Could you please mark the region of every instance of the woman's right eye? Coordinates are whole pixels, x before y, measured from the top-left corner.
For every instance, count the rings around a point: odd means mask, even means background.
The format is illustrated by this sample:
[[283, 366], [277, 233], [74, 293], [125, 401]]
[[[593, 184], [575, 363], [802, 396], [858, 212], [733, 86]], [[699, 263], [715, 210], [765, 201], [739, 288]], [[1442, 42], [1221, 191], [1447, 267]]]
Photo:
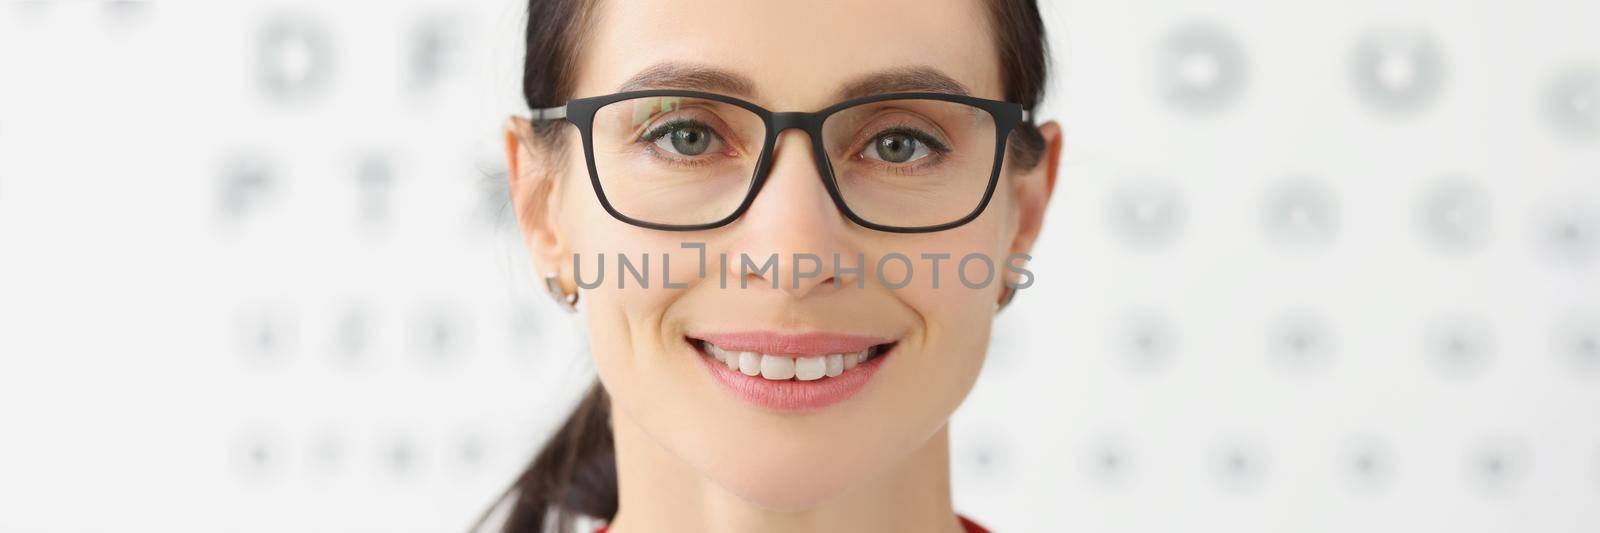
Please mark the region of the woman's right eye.
[[703, 124], [687, 121], [669, 123], [658, 128], [646, 136], [646, 141], [651, 141], [655, 148], [684, 156], [696, 156], [711, 152], [721, 151], [722, 141], [712, 129]]

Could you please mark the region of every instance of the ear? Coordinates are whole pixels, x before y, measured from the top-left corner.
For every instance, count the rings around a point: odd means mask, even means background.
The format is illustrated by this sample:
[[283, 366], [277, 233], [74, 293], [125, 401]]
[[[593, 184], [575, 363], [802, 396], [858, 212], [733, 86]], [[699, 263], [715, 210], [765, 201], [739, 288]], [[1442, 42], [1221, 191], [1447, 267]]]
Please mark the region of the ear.
[[1046, 145], [1041, 160], [1034, 167], [1015, 176], [1012, 181], [1013, 197], [1015, 201], [1015, 232], [1007, 254], [1030, 253], [1041, 231], [1044, 214], [1049, 203], [1058, 175], [1060, 153], [1062, 148], [1061, 128], [1056, 121], [1050, 121], [1038, 127]]
[[555, 274], [563, 287], [575, 295], [576, 289], [572, 274], [562, 269], [571, 262], [562, 261], [562, 257], [568, 257], [566, 240], [559, 221], [560, 180], [559, 175], [561, 151], [533, 140], [532, 125], [526, 118], [512, 116], [505, 123], [505, 145], [509, 183], [508, 187], [514, 214], [532, 258], [542, 288], [542, 278], [547, 274]]

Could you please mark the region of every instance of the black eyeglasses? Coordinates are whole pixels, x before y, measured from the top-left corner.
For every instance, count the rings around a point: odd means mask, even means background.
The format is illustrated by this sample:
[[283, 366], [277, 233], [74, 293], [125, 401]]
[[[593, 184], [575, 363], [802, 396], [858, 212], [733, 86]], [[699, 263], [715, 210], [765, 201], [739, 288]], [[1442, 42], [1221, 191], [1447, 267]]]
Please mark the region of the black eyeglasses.
[[635, 226], [668, 231], [704, 230], [728, 225], [747, 210], [765, 182], [779, 133], [792, 127], [807, 131], [822, 181], [837, 208], [854, 223], [880, 231], [903, 233], [933, 232], [961, 226], [982, 214], [998, 183], [1008, 135], [1030, 115], [1020, 104], [945, 93], [903, 93], [881, 94], [844, 101], [815, 112], [773, 112], [752, 103], [720, 94], [679, 90], [646, 90], [575, 99], [560, 107], [535, 109], [532, 121], [566, 120], [579, 128], [592, 185], [601, 204], [613, 217]]

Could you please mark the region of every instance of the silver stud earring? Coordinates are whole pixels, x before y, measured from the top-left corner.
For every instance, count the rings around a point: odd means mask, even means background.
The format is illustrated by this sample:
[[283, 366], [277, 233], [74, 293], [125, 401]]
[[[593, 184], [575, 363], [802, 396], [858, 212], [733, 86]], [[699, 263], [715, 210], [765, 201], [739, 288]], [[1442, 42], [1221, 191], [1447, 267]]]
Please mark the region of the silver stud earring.
[[1006, 284], [1002, 289], [1002, 295], [998, 302], [996, 303], [995, 312], [998, 313], [1008, 306], [1009, 304], [1014, 298], [1018, 290]]
[[564, 309], [570, 313], [575, 313], [579, 295], [575, 292], [571, 294], [567, 294], [562, 287], [556, 274], [554, 273], [547, 273], [544, 278], [547, 291], [553, 300], [554, 300]]

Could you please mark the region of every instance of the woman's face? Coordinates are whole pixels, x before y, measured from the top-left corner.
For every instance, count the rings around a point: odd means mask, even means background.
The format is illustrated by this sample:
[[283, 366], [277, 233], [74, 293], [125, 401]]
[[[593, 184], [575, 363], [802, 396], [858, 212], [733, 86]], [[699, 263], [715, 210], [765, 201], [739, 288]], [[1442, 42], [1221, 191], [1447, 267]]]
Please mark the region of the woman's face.
[[[803, 508], [841, 494], [902, 461], [941, 429], [979, 376], [1002, 280], [1018, 278], [1003, 267], [1006, 256], [1031, 249], [1051, 186], [1058, 133], [1053, 122], [1042, 127], [1050, 147], [1045, 160], [1031, 169], [1004, 168], [997, 192], [981, 216], [955, 229], [914, 235], [882, 232], [855, 225], [838, 212], [822, 182], [804, 131], [788, 129], [778, 137], [767, 183], [741, 218], [722, 228], [684, 233], [644, 229], [616, 220], [603, 209], [590, 185], [577, 129], [565, 127], [567, 151], [543, 151], [535, 142], [511, 147], [515, 196], [525, 234], [541, 272], [557, 272], [568, 291], [576, 290], [572, 254], [582, 256], [584, 281], [594, 281], [598, 256], [605, 255], [604, 284], [581, 292], [590, 344], [600, 378], [613, 399], [614, 416], [628, 421], [699, 474], [754, 503], [771, 508]], [[997, 52], [982, 1], [783, 2], [639, 0], [600, 5], [593, 32], [585, 35], [576, 71], [576, 96], [611, 94], [637, 73], [666, 64], [712, 68], [749, 81], [749, 94], [732, 94], [774, 111], [815, 111], [837, 102], [840, 87], [910, 66], [943, 73], [980, 98], [1004, 99]], [[994, 259], [994, 282], [974, 290], [957, 281], [957, 260], [974, 252]], [[767, 380], [783, 376], [785, 360], [813, 367], [818, 356], [830, 375], [815, 380]], [[637, 264], [648, 255], [649, 287], [642, 287], [630, 276], [619, 289], [618, 255]], [[793, 254], [813, 254], [823, 260], [820, 276], [794, 277]], [[901, 289], [884, 286], [906, 278], [905, 263], [891, 260], [880, 274], [873, 266], [892, 252], [911, 258], [910, 283]], [[740, 270], [741, 256], [759, 265], [777, 253], [779, 269], [758, 274]], [[834, 275], [831, 262], [836, 253], [849, 268], [863, 257], [868, 269]], [[769, 373], [750, 377], [738, 368], [740, 358], [753, 359]], [[882, 352], [863, 363], [838, 372], [858, 350]], [[968, 262], [967, 280], [982, 281], [989, 272], [980, 261]], [[715, 351], [734, 352], [734, 370], [712, 357]], [[673, 80], [658, 80], [649, 88], [690, 88]], [[683, 243], [703, 244], [707, 271], [700, 277], [701, 250]], [[670, 288], [664, 284], [662, 262], [670, 262]], [[533, 185], [544, 178], [555, 180], [547, 191]], [[923, 254], [943, 254], [936, 268]], [[724, 253], [730, 260], [724, 272], [717, 258]]]

